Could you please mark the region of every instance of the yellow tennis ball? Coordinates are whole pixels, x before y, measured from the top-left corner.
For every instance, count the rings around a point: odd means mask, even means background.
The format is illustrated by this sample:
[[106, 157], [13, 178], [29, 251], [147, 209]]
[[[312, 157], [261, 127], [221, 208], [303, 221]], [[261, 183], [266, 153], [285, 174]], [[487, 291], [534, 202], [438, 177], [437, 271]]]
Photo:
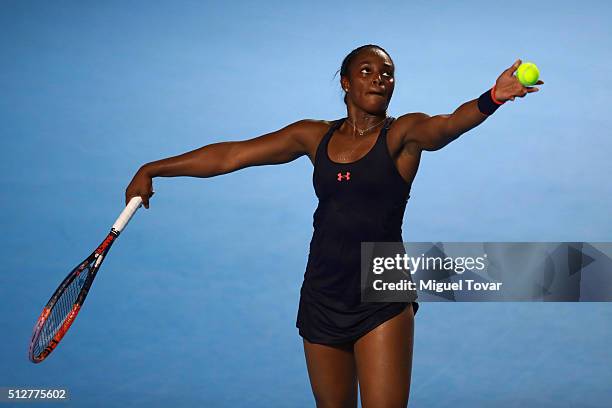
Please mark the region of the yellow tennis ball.
[[530, 62], [526, 62], [521, 64], [518, 68], [516, 72], [517, 77], [520, 83], [525, 86], [531, 86], [536, 84], [539, 78], [539, 71], [536, 65]]

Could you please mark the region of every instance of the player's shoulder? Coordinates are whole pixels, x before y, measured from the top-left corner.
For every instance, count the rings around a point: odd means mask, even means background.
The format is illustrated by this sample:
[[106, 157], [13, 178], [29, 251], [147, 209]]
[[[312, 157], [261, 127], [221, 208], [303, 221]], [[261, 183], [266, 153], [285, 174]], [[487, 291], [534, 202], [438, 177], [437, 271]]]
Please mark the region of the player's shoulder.
[[290, 125], [293, 126], [298, 130], [306, 132], [311, 132], [324, 131], [328, 130], [334, 121], [325, 120], [309, 119], [302, 119]]
[[417, 125], [431, 117], [423, 112], [411, 112], [398, 117], [392, 125], [390, 131], [390, 139], [396, 139], [401, 146], [413, 135]]
[[289, 125], [287, 128], [291, 129], [291, 132], [296, 136], [304, 141], [320, 139], [329, 129], [333, 125], [334, 121], [327, 120], [307, 119], [303, 119]]
[[309, 152], [313, 153], [319, 143], [335, 121], [310, 119], [302, 119], [288, 126], [291, 130], [290, 132], [295, 140], [299, 143]]
[[395, 122], [394, 126], [407, 130], [424, 120], [429, 118], [430, 116], [424, 113], [420, 112], [411, 112], [398, 117]]

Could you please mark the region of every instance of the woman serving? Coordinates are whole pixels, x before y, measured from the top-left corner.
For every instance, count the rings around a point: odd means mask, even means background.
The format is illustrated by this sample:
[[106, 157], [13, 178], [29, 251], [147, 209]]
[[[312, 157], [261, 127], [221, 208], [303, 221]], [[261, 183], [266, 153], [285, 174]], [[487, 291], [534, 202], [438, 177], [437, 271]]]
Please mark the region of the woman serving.
[[368, 303], [360, 301], [360, 242], [401, 242], [403, 216], [412, 183], [417, 173], [422, 152], [438, 150], [481, 123], [506, 101], [538, 91], [536, 87], [524, 87], [513, 74], [520, 64], [520, 59], [501, 74], [493, 87], [478, 98], [462, 104], [453, 114], [431, 116], [421, 113], [410, 113], [395, 119], [386, 115], [395, 85], [393, 61], [384, 49], [375, 45], [365, 45], [354, 50], [345, 57], [340, 68], [340, 78], [348, 117], [334, 121], [301, 120], [275, 132], [244, 141], [215, 143], [181, 155], [145, 164], [137, 172], [126, 190], [126, 202], [135, 196], [141, 196], [146, 209], [153, 194], [152, 179], [156, 177], [212, 177], [252, 166], [287, 163], [306, 154], [314, 165], [313, 183], [319, 202], [314, 215], [314, 230], [302, 288], [296, 325], [302, 337], [309, 376], [317, 407], [357, 407], [358, 383], [363, 408], [408, 406], [412, 359], [414, 316], [418, 308], [418, 303]]

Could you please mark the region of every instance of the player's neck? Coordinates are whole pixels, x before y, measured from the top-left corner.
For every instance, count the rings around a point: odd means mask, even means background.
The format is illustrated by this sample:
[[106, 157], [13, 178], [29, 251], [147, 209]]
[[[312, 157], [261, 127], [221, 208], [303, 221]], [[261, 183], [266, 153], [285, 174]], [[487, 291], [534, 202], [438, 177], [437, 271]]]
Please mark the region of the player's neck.
[[349, 110], [347, 113], [347, 126], [351, 129], [358, 135], [362, 136], [378, 129], [382, 126], [387, 117], [386, 112], [376, 114], [372, 114], [362, 111], [356, 112]]
[[355, 107], [349, 106], [347, 110], [347, 117], [357, 128], [364, 129], [370, 127], [382, 122], [387, 116], [387, 112], [369, 113], [365, 111]]

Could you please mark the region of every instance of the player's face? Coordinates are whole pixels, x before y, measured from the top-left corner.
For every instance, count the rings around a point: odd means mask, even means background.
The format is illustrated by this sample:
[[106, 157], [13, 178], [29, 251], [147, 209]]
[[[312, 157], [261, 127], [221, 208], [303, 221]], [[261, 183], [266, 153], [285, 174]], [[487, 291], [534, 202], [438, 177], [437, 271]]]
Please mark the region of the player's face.
[[343, 89], [347, 90], [347, 102], [352, 103], [358, 107], [371, 114], [377, 114], [384, 113], [388, 106], [392, 96], [394, 88], [394, 66], [391, 60], [387, 54], [380, 50], [375, 48], [369, 48], [362, 51], [354, 57], [349, 68], [349, 73], [348, 78], [344, 77], [342, 80]]

